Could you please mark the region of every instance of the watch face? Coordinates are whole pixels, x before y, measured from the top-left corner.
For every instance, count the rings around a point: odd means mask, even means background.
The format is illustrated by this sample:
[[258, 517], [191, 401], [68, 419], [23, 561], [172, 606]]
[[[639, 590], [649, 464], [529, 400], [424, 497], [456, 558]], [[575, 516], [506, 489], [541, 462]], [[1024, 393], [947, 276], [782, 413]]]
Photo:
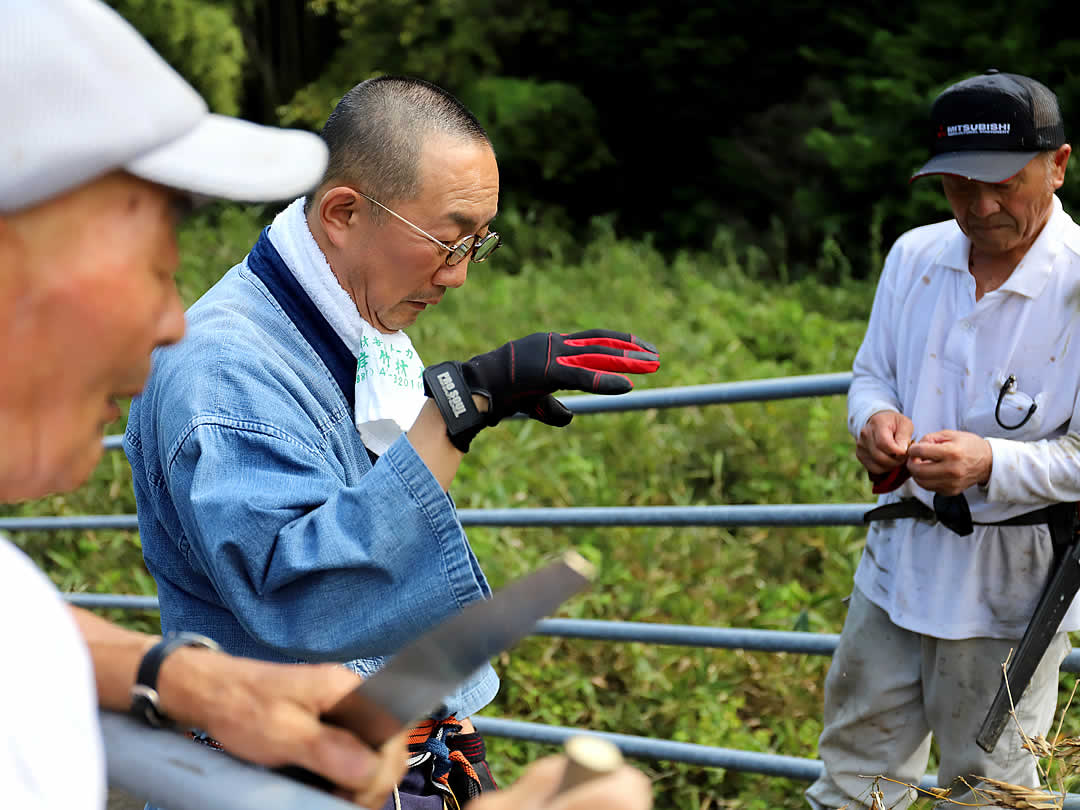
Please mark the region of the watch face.
[[131, 691], [132, 701], [130, 713], [138, 719], [155, 728], [163, 728], [171, 725], [171, 721], [161, 712], [158, 705], [159, 697], [155, 689], [138, 683], [133, 686]]

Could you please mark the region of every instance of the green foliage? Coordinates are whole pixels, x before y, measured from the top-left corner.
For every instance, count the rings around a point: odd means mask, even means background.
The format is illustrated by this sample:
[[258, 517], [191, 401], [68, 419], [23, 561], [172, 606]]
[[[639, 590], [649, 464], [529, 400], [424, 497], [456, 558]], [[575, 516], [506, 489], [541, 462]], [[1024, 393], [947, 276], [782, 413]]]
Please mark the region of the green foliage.
[[186, 221], [180, 232], [179, 240], [180, 266], [176, 276], [179, 292], [186, 305], [190, 305], [232, 267], [244, 258], [262, 230], [278, 211], [271, 206], [259, 205], [244, 206], [218, 203], [200, 210]]
[[[477, 0], [111, 0], [219, 110], [270, 122], [318, 129], [342, 94], [363, 78], [400, 72], [435, 81], [467, 102], [490, 132], [500, 158], [504, 209], [513, 207], [531, 222], [584, 224], [601, 215], [616, 224], [621, 234], [653, 241], [670, 256], [682, 248], [707, 249], [718, 226], [759, 249], [752, 266], [767, 265], [781, 282], [813, 274], [826, 281], [874, 276], [890, 243], [906, 229], [950, 216], [936, 179], [907, 184], [909, 173], [928, 157], [926, 114], [933, 96], [952, 82], [991, 67], [1034, 75], [1058, 93], [1070, 132], [1080, 103], [1080, 38], [1046, 37], [1046, 27], [1067, 18], [1072, 7], [1061, 0], [1039, 0], [1017, 15], [1016, 5], [997, 0], [977, 6], [920, 0], [893, 6], [780, 1], [763, 4], [704, 4], [694, 1], [594, 0], [585, 7], [567, 0], [533, 0], [522, 4]], [[1067, 207], [1080, 208], [1080, 182], [1074, 169], [1060, 194]], [[546, 247], [548, 257], [577, 261], [580, 245], [565, 241]]]
[[310, 9], [317, 14], [332, 14], [339, 25], [340, 45], [333, 51], [320, 78], [300, 90], [281, 110], [282, 121], [289, 124], [320, 125], [343, 94], [356, 83], [376, 75], [391, 73], [419, 76], [452, 90], [465, 86], [474, 76], [494, 73], [500, 65], [490, 37], [477, 35], [474, 20], [489, 18], [493, 12], [494, 0], [428, 0], [424, 3], [405, 0], [311, 0]]
[[212, 0], [109, 0], [112, 6], [134, 25], [153, 46], [197, 88], [214, 111], [228, 115], [238, 115], [243, 99], [243, 77], [247, 55], [242, 33], [236, 22], [233, 8]]
[[[1014, 6], [1000, 1], [958, 10], [955, 5], [921, 2], [895, 7], [856, 11], [834, 5], [827, 16], [838, 37], [802, 46], [800, 51], [812, 73], [834, 75], [828, 121], [806, 131], [803, 143], [826, 159], [829, 169], [800, 188], [801, 204], [831, 211], [826, 229], [852, 238], [866, 222], [866, 210], [873, 210], [891, 238], [914, 225], [952, 217], [935, 177], [906, 186], [908, 175], [928, 159], [931, 134], [926, 118], [930, 103], [947, 86], [991, 67], [1037, 77], [1058, 94], [1069, 131], [1080, 104], [1080, 76], [1073, 67], [1080, 56], [1080, 41], [1057, 37], [1047, 44], [1042, 30], [1047, 20], [1055, 19], [1064, 6], [1051, 0], [1043, 0], [1025, 7], [1024, 17], [1017, 17]], [[1060, 194], [1067, 205], [1080, 206], [1080, 187], [1073, 171]], [[844, 193], [845, 206], [836, 207], [837, 191]]]
[[[490, 132], [499, 160], [518, 174], [538, 175], [546, 182], [572, 183], [581, 179], [583, 175], [612, 163], [613, 157], [598, 136], [596, 109], [577, 87], [563, 82], [540, 82], [522, 79], [493, 77], [479, 79], [466, 85], [461, 98]], [[556, 132], [562, 133], [558, 139], [550, 137]]]

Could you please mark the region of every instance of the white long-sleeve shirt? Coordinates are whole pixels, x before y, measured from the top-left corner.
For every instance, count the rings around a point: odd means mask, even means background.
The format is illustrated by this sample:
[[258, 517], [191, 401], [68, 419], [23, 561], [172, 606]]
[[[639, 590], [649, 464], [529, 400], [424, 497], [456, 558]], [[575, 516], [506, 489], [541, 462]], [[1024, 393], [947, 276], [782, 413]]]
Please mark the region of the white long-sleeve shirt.
[[[993, 454], [992, 474], [986, 487], [973, 486], [965, 492], [975, 522], [999, 521], [1053, 503], [1080, 499], [1080, 229], [1055, 198], [1047, 225], [1004, 285], [975, 301], [975, 281], [968, 269], [970, 242], [953, 220], [915, 229], [898, 238], [886, 259], [865, 338], [857, 354], [848, 399], [848, 428], [855, 437], [873, 413], [894, 409], [912, 419], [915, 438], [942, 429], [964, 430], [989, 439]], [[854, 583], [900, 627], [939, 638], [1020, 637], [1045, 584], [1053, 556], [1047, 527], [978, 527], [965, 538], [936, 523], [905, 519], [872, 523]], [[911, 481], [879, 499], [879, 504], [914, 496], [932, 506], [933, 494]], [[1000, 419], [1006, 426], [1020, 423], [1034, 400], [1038, 408], [1022, 428], [1006, 431], [994, 419], [999, 393], [1009, 374], [1017, 383], [1001, 402]], [[1060, 629], [1080, 630], [1080, 608], [1074, 601]]]
[[3, 632], [4, 655], [0, 669], [0, 808], [26, 810], [104, 810], [106, 799], [105, 765], [93, 671], [87, 647], [71, 615], [53, 584], [20, 551], [0, 534], [0, 626]]

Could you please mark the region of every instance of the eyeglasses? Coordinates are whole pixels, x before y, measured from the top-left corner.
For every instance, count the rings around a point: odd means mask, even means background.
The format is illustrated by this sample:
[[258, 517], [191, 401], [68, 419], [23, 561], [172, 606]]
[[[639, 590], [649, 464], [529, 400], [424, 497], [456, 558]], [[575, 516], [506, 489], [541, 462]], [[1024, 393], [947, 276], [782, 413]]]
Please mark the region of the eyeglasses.
[[476, 234], [464, 237], [457, 245], [451, 246], [439, 240], [386, 206], [362, 192], [357, 192], [367, 200], [406, 224], [449, 252], [445, 258], [446, 265], [455, 266], [472, 253], [471, 261], [478, 263], [485, 261], [499, 245], [501, 241], [498, 233], [493, 231], [482, 237]]

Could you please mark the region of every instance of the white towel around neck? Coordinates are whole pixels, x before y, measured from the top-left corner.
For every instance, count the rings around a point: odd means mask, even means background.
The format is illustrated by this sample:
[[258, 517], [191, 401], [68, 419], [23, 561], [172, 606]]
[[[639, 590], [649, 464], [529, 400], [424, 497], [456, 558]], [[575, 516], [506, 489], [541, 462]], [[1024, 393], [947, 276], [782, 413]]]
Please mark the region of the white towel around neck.
[[402, 330], [387, 335], [380, 332], [361, 317], [352, 299], [341, 286], [309, 229], [303, 209], [304, 198], [298, 198], [277, 216], [270, 227], [269, 236], [271, 243], [312, 301], [356, 358], [354, 421], [365, 446], [378, 455], [384, 453], [395, 440], [414, 423], [425, 400], [422, 380], [423, 364], [410, 339]]

